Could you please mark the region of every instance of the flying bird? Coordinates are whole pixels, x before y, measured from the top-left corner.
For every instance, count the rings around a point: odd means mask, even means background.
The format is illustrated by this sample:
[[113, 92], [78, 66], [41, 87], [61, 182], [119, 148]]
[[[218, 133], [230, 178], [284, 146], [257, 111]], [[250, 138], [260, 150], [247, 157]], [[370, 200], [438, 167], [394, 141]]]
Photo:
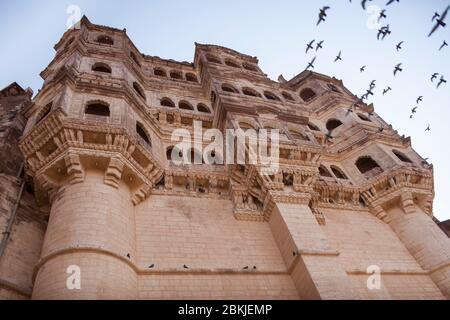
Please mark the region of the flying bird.
[[323, 48], [322, 45], [324, 41], [324, 40], [321, 41], [316, 44], [316, 51], [317, 53], [318, 49], [322, 49]]
[[368, 99], [368, 93], [364, 94], [361, 96], [361, 99], [362, 101]]
[[340, 50], [334, 61], [335, 62], [339, 61], [337, 60], [342, 60], [341, 56], [341, 52]]
[[448, 11], [450, 8], [448, 5], [444, 12], [440, 15], [436, 13], [435, 14], [432, 19], [432, 22], [436, 17], [436, 23], [430, 32], [428, 36], [429, 38], [440, 26], [445, 28], [446, 24], [444, 21], [448, 12]]
[[360, 70], [361, 73], [365, 71], [366, 65], [365, 65], [361, 67]]
[[331, 8], [328, 6], [324, 6], [321, 10], [320, 8], [319, 15], [318, 14], [319, 18], [319, 19], [316, 25], [317, 26], [319, 25], [321, 21], [325, 21], [325, 17], [327, 17], [326, 11]]
[[361, 3], [362, 8], [365, 10], [366, 10], [366, 3], [369, 1], [373, 1], [371, 0], [363, 0]]
[[397, 72], [402, 72], [403, 70], [401, 67], [402, 63], [400, 63], [396, 65], [393, 74], [394, 72], [394, 76], [396, 76]]
[[430, 131], [431, 129], [429, 124], [425, 130], [426, 131]]
[[380, 40], [380, 36], [382, 36], [381, 40], [385, 40], [383, 39], [387, 36], [385, 35], [391, 34], [391, 32], [389, 28], [389, 24], [385, 26], [384, 26], [378, 30], [377, 39]]
[[371, 90], [371, 89], [367, 90], [366, 89], [367, 98], [368, 96], [369, 95], [374, 95], [372, 91]]
[[386, 9], [383, 9], [382, 12], [381, 10], [377, 21], [378, 21], [379, 23], [382, 18], [387, 18], [387, 17], [386, 13], [385, 15]]
[[369, 86], [370, 86], [371, 89], [375, 88], [376, 84], [375, 85], [376, 80], [372, 80]]
[[439, 88], [442, 83], [446, 83], [448, 81], [446, 80], [445, 80], [443, 75], [442, 75], [437, 85], [437, 88]]
[[433, 73], [431, 77], [431, 82], [433, 82], [435, 78], [438, 78], [436, 77], [440, 74], [438, 73]]
[[384, 95], [388, 92], [392, 90], [393, 89], [389, 86], [385, 89], [383, 89], [383, 95]]
[[399, 42], [396, 46], [396, 50], [398, 51], [402, 49], [402, 45], [404, 41]]
[[313, 49], [313, 48], [312, 44], [316, 41], [315, 40], [311, 40], [306, 46], [306, 50], [305, 53], [309, 53], [307, 52], [311, 49]]
[[446, 46], [448, 46], [447, 42], [444, 40], [441, 46], [440, 45], [439, 51]]
[[387, 6], [391, 4], [396, 1], [398, 2], [401, 0], [390, 0], [386, 3], [386, 7]]
[[423, 99], [423, 96], [419, 96], [416, 100], [417, 105], [420, 101], [421, 103]]
[[415, 107], [412, 109], [411, 108], [411, 113], [414, 114], [417, 112], [418, 111], [416, 111], [418, 107], [417, 106]]
[[313, 68], [314, 68], [314, 63], [316, 59], [316, 57], [314, 57], [308, 64], [306, 68], [306, 69]]
[[410, 119], [412, 119], [413, 118], [413, 114], [411, 114], [409, 118]]

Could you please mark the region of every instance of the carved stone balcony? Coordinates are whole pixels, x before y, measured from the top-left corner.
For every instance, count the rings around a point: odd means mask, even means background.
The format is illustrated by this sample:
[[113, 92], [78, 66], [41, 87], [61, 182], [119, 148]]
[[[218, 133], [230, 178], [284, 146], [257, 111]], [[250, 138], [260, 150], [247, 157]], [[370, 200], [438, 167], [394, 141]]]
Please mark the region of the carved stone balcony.
[[44, 204], [48, 201], [52, 202], [52, 197], [60, 185], [68, 182], [72, 184], [83, 181], [86, 169], [101, 170], [105, 171], [105, 183], [114, 187], [122, 180], [131, 188], [133, 204], [137, 204], [150, 194], [151, 189], [163, 174], [162, 166], [154, 157], [149, 145], [138, 140], [137, 135], [120, 126], [96, 121], [91, 123], [78, 119], [67, 118], [62, 109], [56, 109], [21, 139], [20, 146], [26, 160], [26, 173], [34, 178], [38, 201]]

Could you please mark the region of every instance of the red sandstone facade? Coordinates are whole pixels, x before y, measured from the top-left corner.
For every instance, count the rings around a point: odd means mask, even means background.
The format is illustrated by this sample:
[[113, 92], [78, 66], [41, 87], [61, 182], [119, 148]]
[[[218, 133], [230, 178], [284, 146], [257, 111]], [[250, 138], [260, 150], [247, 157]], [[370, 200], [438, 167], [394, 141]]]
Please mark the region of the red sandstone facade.
[[[67, 31], [55, 47], [56, 57], [41, 74], [45, 81], [42, 89], [32, 101], [25, 99], [22, 114], [28, 121], [19, 145], [25, 160], [25, 175], [35, 200], [27, 208], [30, 218], [15, 221], [4, 255], [0, 257], [0, 298], [69, 299], [448, 299], [450, 295], [450, 240], [432, 219], [433, 169], [412, 149], [409, 138], [401, 137], [374, 112], [373, 105], [366, 105], [344, 87], [342, 81], [306, 70], [289, 81], [273, 82], [259, 69], [257, 59], [223, 47], [196, 44], [194, 63], [179, 62], [143, 55], [135, 47], [124, 30], [94, 25], [83, 17], [79, 29]], [[204, 128], [280, 129], [280, 172], [269, 176], [260, 173], [258, 165], [175, 165], [170, 161], [171, 133], [177, 127], [193, 132], [193, 121], [201, 121]], [[21, 180], [11, 178], [17, 168], [2, 174], [1, 226], [6, 226], [17, 202]], [[69, 290], [67, 268], [74, 265], [81, 268], [81, 289]], [[372, 291], [367, 285], [369, 266], [377, 266], [381, 273], [381, 287]]]

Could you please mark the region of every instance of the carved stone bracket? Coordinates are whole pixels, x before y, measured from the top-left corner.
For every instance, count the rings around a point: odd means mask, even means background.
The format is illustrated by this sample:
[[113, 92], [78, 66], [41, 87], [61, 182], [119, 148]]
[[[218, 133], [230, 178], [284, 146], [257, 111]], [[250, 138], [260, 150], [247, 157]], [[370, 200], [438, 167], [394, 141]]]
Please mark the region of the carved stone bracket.
[[133, 205], [137, 205], [143, 201], [151, 194], [151, 190], [153, 186], [151, 185], [144, 184], [136, 190], [132, 196], [132, 201]]
[[403, 209], [406, 214], [414, 213], [416, 210], [415, 208], [413, 196], [411, 192], [403, 192], [401, 195], [401, 204]]
[[111, 158], [108, 166], [105, 173], [104, 183], [112, 187], [117, 188], [118, 188], [120, 180], [121, 180], [124, 166], [123, 162], [118, 158], [114, 157], [112, 158]]
[[72, 153], [68, 153], [64, 158], [65, 163], [67, 168], [67, 175], [68, 173], [70, 183], [73, 184], [79, 183], [84, 181], [84, 177], [85, 173], [80, 161], [78, 154]]

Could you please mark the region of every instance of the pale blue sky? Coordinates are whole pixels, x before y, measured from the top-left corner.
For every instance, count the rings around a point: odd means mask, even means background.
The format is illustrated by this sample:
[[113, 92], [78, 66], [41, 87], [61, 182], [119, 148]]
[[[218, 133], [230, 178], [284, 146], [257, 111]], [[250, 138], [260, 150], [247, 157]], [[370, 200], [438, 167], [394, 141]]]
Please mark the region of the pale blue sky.
[[[450, 134], [450, 82], [438, 89], [430, 81], [431, 73], [440, 72], [450, 81], [450, 48], [438, 49], [444, 38], [450, 44], [450, 27], [440, 29], [429, 39], [427, 35], [432, 26], [431, 19], [435, 11], [441, 12], [450, 4], [450, 0], [403, 0], [387, 7], [387, 18], [381, 24], [389, 23], [393, 33], [383, 41], [376, 41], [376, 30], [369, 28], [367, 24], [371, 15], [362, 9], [359, 1], [338, 0], [308, 1], [256, 1], [113, 1], [73, 1], [56, 0], [26, 1], [22, 0], [10, 1], [0, 0], [0, 41], [2, 45], [0, 56], [0, 88], [16, 80], [23, 87], [31, 86], [36, 93], [43, 83], [38, 74], [48, 65], [54, 55], [53, 46], [66, 30], [66, 22], [69, 16], [66, 11], [70, 4], [78, 5], [83, 13], [94, 23], [127, 29], [127, 33], [142, 53], [183, 61], [193, 61], [194, 42], [219, 44], [259, 58], [261, 68], [274, 80], [282, 73], [287, 79], [302, 71], [314, 54], [305, 55], [305, 44], [313, 39], [324, 40], [324, 49], [318, 52], [315, 70], [343, 80], [345, 85], [356, 94], [362, 95], [372, 79], [376, 79], [375, 97], [369, 101], [374, 102], [376, 111], [401, 134], [412, 137], [413, 148], [424, 157], [429, 157], [434, 166], [436, 195], [434, 206], [435, 216], [442, 220], [450, 219], [450, 147], [448, 141]], [[327, 21], [316, 28], [318, 8], [324, 5], [330, 6]], [[419, 95], [425, 96], [415, 118], [409, 121], [409, 113]], [[394, 65], [403, 62], [404, 72], [394, 78], [392, 74]], [[343, 61], [337, 64], [333, 63], [333, 58], [341, 49]], [[394, 90], [383, 97], [381, 90], [389, 84]], [[387, 0], [382, 1], [374, 0], [367, 5], [376, 5], [383, 8]], [[395, 43], [404, 40], [403, 50], [396, 52]], [[360, 75], [359, 68], [367, 64], [366, 72]], [[427, 133], [423, 132], [429, 123], [433, 131]]]

